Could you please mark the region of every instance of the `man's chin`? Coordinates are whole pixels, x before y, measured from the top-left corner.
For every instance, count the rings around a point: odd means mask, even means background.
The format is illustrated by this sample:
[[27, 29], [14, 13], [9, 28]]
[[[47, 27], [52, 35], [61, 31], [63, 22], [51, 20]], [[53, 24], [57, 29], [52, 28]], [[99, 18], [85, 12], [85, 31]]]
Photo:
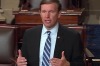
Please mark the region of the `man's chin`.
[[51, 28], [52, 30], [52, 26], [45, 26], [46, 28], [50, 30]]

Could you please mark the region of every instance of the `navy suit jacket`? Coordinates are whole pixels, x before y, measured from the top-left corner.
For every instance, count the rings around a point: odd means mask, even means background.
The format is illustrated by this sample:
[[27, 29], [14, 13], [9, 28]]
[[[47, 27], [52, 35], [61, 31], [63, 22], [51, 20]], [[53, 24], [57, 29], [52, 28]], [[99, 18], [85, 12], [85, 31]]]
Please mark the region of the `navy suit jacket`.
[[[84, 66], [84, 60], [83, 62], [84, 54], [83, 48], [80, 36], [81, 35], [77, 32], [67, 28], [68, 27], [64, 27], [60, 25], [59, 26], [57, 36], [58, 37], [56, 41], [56, 44], [54, 52], [54, 57], [57, 58], [61, 58], [61, 54], [63, 50], [65, 52], [65, 56], [68, 61], [70, 62], [71, 66]], [[25, 57], [27, 59], [28, 65], [29, 66], [39, 66], [39, 53], [40, 43], [41, 35], [42, 27], [44, 26], [38, 26], [27, 30], [24, 35], [23, 39], [22, 50], [21, 48], [23, 57]]]

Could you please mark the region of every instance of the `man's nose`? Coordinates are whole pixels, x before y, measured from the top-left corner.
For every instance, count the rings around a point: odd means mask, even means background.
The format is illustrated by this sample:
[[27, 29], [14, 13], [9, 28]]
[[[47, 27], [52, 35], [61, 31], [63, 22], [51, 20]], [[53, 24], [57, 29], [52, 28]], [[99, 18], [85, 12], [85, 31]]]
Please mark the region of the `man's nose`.
[[46, 13], [46, 18], [50, 18], [50, 13], [48, 13], [50, 12]]

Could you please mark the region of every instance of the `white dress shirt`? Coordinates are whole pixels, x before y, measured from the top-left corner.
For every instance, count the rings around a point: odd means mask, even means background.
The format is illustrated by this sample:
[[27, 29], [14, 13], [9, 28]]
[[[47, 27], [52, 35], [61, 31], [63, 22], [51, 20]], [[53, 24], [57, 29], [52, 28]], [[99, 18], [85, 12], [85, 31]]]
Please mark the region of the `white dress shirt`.
[[[48, 31], [45, 27], [43, 24], [43, 26], [41, 35], [40, 48], [40, 53], [39, 60], [40, 58], [39, 63], [40, 61], [39, 65], [40, 64], [39, 66], [42, 66], [42, 62], [43, 54], [45, 43], [46, 40], [48, 36], [46, 32]], [[52, 59], [54, 55], [54, 53], [56, 41], [58, 29], [58, 22], [55, 27], [54, 27], [50, 30], [49, 31], [51, 31], [51, 35], [50, 33], [51, 39], [51, 50], [52, 48], [50, 55], [50, 59]]]

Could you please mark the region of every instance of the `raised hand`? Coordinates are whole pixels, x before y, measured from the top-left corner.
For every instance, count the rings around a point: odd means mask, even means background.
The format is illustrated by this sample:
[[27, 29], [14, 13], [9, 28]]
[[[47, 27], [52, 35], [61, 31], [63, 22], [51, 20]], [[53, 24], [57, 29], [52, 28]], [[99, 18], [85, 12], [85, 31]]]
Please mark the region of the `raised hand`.
[[27, 66], [27, 59], [26, 61], [25, 57], [22, 57], [22, 53], [21, 50], [18, 50], [18, 55], [17, 62], [17, 66]]
[[64, 53], [64, 51], [62, 51], [61, 55], [62, 55], [61, 59], [57, 58], [53, 58], [50, 60], [51, 66], [70, 66], [70, 64], [66, 59]]

